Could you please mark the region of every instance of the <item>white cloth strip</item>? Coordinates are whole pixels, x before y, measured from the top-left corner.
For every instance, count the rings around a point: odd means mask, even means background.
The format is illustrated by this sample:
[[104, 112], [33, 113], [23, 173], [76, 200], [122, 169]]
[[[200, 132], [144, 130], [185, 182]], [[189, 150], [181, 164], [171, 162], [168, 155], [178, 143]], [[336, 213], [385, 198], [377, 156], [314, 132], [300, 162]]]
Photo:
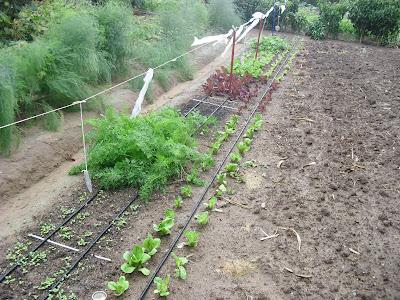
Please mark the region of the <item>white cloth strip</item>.
[[141, 107], [145, 96], [148, 89], [150, 83], [153, 77], [154, 72], [151, 68], [147, 71], [146, 75], [143, 80], [144, 80], [144, 84], [141, 90], [137, 99], [134, 107], [132, 111], [131, 118], [134, 118], [139, 115], [141, 111]]
[[202, 100], [196, 99], [195, 98], [191, 100], [196, 101], [198, 102], [207, 104], [215, 106], [219, 106], [225, 108], [233, 110], [238, 110], [237, 108], [229, 106], [223, 105], [220, 106], [220, 104], [218, 104]]

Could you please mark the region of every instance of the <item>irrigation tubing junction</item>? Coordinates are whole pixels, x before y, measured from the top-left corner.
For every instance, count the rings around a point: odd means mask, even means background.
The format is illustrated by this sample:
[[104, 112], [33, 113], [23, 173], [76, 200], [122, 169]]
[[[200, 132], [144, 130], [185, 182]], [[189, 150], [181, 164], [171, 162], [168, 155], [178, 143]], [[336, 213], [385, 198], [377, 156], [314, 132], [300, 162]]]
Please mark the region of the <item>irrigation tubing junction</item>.
[[295, 42], [291, 50], [287, 55], [284, 62], [280, 66], [260, 98], [259, 98], [251, 112], [237, 137], [228, 152], [225, 156], [223, 160], [215, 172], [210, 182], [202, 194], [200, 198], [193, 208], [192, 212], [183, 226], [171, 244], [169, 248], [163, 257], [161, 261], [152, 275], [149, 279], [144, 289], [140, 295], [138, 299], [140, 300], [144, 299], [144, 298], [151, 287], [155, 278], [158, 274], [168, 259], [179, 240], [195, 215], [197, 211], [215, 180], [218, 174], [221, 170], [228, 159], [230, 154], [234, 149], [236, 145], [246, 129], [248, 125], [258, 109], [261, 102], [270, 90], [273, 83], [278, 74], [282, 71], [283, 66], [286, 66], [288, 60], [295, 48]]

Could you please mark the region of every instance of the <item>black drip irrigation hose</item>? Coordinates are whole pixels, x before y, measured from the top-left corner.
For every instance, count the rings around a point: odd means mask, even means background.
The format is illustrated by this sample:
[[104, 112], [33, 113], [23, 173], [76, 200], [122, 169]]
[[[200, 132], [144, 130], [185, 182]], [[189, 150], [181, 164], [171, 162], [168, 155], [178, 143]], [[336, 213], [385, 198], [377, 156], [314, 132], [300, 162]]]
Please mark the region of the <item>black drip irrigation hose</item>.
[[281, 64], [278, 70], [275, 74], [273, 78], [264, 92], [251, 112], [239, 134], [222, 162], [214, 174], [210, 182], [202, 194], [199, 200], [196, 204], [191, 214], [185, 223], [185, 224], [171, 244], [169, 248], [163, 257], [161, 261], [152, 275], [138, 299], [142, 300], [150, 289], [156, 276], [157, 276], [161, 269], [164, 265], [186, 229], [193, 218], [215, 180], [217, 176], [226, 162], [230, 154], [234, 149], [239, 140], [256, 112], [261, 102], [266, 95], [270, 89], [274, 81], [277, 76], [281, 71], [283, 66], [285, 66], [289, 58], [295, 47], [293, 46], [291, 51], [288, 54], [283, 64]]
[[[48, 299], [50, 295], [52, 290], [57, 289], [61, 283], [65, 281], [82, 260], [90, 251], [96, 244], [109, 230], [113, 225], [117, 219], [121, 217], [124, 212], [129, 208], [132, 203], [138, 199], [139, 195], [140, 194], [136, 194], [132, 199], [105, 228], [91, 243], [81, 254], [74, 262], [58, 281], [48, 288], [48, 292], [40, 299]], [[199, 130], [203, 126], [206, 124], [210, 117], [216, 113], [225, 103], [227, 99], [222, 103], [209, 115], [208, 115], [206, 120], [197, 128], [196, 128], [195, 132]], [[202, 103], [200, 102], [194, 106], [197, 107]], [[77, 214], [73, 214], [68, 220], [67, 223], [72, 217]], [[190, 111], [185, 115], [186, 118]], [[49, 238], [52, 236], [48, 237]]]
[[[203, 102], [198, 101], [193, 107], [191, 107], [189, 111], [184, 114], [185, 119], [194, 109], [195, 109]], [[203, 101], [205, 100], [209, 97], [207, 96], [205, 97], [204, 97], [200, 100]], [[192, 99], [192, 101], [196, 101], [194, 100]]]
[[[74, 217], [80, 212], [91, 202], [95, 199], [98, 194], [98, 191], [96, 191], [77, 209], [66, 219], [55, 229], [50, 233], [30, 251], [22, 259], [28, 258], [30, 254], [34, 252], [44, 245], [47, 241], [57, 233], [60, 229], [62, 227], [66, 224]], [[5, 273], [1, 275], [0, 279], [0, 283], [4, 281], [5, 278], [13, 272], [20, 266], [19, 262], [17, 262], [8, 269]]]
[[78, 265], [80, 262], [89, 252], [96, 244], [108, 231], [113, 225], [116, 220], [121, 217], [126, 210], [130, 207], [132, 203], [138, 199], [139, 195], [138, 192], [129, 202], [114, 218], [103, 230], [91, 243], [81, 254], [78, 258], [63, 275], [60, 280], [53, 284], [48, 290], [49, 290], [41, 299], [45, 300], [49, 298], [51, 291], [57, 288], [69, 275]]

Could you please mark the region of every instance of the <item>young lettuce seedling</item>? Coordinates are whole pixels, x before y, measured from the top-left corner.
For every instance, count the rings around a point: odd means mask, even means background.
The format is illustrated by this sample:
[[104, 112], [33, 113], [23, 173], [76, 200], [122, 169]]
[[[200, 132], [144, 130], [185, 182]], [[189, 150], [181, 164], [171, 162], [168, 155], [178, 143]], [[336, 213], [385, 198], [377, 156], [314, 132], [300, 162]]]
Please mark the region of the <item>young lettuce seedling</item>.
[[197, 221], [200, 225], [204, 226], [208, 223], [208, 219], [209, 215], [208, 211], [204, 211], [206, 212], [203, 212], [196, 216]]
[[232, 163], [230, 163], [225, 166], [225, 170], [230, 173], [232, 172], [236, 172], [238, 169], [238, 164]]
[[192, 184], [196, 186], [200, 186], [200, 187], [204, 186], [205, 182], [205, 181], [199, 178], [198, 171], [197, 169], [193, 168], [190, 174], [188, 174], [186, 178], [187, 182]]
[[175, 272], [177, 278], [179, 278], [183, 280], [186, 280], [187, 276], [187, 274], [186, 270], [184, 266], [188, 263], [188, 259], [185, 257], [180, 257], [176, 255], [172, 252], [172, 255], [175, 260], [176, 266]]
[[254, 137], [255, 129], [254, 127], [250, 127], [246, 132], [244, 136], [244, 137], [252, 139]]
[[220, 184], [226, 184], [226, 173], [219, 173], [216, 178], [217, 179], [217, 183]]
[[238, 149], [240, 154], [242, 154], [248, 151], [250, 150], [248, 149], [250, 149], [248, 145], [247, 145], [243, 142], [241, 142], [237, 144], [237, 149]]
[[116, 282], [110, 281], [112, 282], [108, 282], [107, 287], [112, 291], [114, 291], [115, 295], [118, 296], [122, 295], [129, 287], [129, 283], [126, 279], [125, 276], [120, 276], [119, 280]]
[[205, 203], [203, 204], [207, 207], [205, 208], [211, 211], [214, 210], [217, 202], [217, 198], [214, 196], [209, 199], [208, 203]]
[[221, 147], [222, 143], [219, 141], [217, 141], [213, 143], [211, 147], [211, 153], [212, 155], [216, 155]]
[[187, 239], [186, 243], [185, 244], [190, 247], [194, 247], [197, 246], [198, 242], [199, 234], [197, 231], [185, 231], [184, 234]]
[[240, 154], [241, 153], [235, 152], [230, 154], [230, 159], [232, 163], [239, 163], [241, 161], [242, 157]]
[[154, 283], [155, 283], [157, 288], [154, 291], [155, 294], [159, 294], [159, 296], [164, 297], [168, 296], [169, 294], [169, 289], [168, 291], [170, 280], [170, 275], [167, 275], [165, 279], [159, 278], [161, 277], [157, 277], [154, 279]]
[[162, 241], [158, 238], [153, 238], [153, 236], [149, 233], [147, 237], [143, 242], [142, 246], [145, 252], [151, 256], [153, 256], [157, 251], [157, 247], [158, 249]]
[[169, 235], [171, 232], [171, 230], [174, 225], [174, 218], [175, 214], [173, 210], [171, 209], [167, 209], [165, 213], [165, 218], [158, 224], [153, 224], [153, 230], [157, 232], [161, 235]]
[[174, 200], [174, 207], [177, 209], [182, 207], [183, 201], [181, 196], [177, 196]]
[[244, 138], [243, 140], [244, 144], [248, 146], [249, 147], [250, 147], [252, 143], [252, 139], [248, 138]]
[[142, 266], [152, 257], [149, 254], [145, 253], [143, 248], [140, 246], [136, 246], [130, 251], [126, 251], [123, 255], [124, 260], [125, 258], [126, 263], [125, 263], [121, 266], [121, 270], [125, 273], [129, 274], [134, 272], [135, 271], [140, 271], [143, 275], [147, 276], [150, 274], [150, 270]]
[[187, 185], [186, 185], [182, 187], [181, 188], [180, 192], [183, 197], [186, 198], [190, 198], [192, 195], [192, 190], [191, 186]]
[[215, 165], [215, 162], [213, 158], [210, 154], [206, 154], [202, 159], [200, 165], [202, 170], [205, 171], [211, 168]]

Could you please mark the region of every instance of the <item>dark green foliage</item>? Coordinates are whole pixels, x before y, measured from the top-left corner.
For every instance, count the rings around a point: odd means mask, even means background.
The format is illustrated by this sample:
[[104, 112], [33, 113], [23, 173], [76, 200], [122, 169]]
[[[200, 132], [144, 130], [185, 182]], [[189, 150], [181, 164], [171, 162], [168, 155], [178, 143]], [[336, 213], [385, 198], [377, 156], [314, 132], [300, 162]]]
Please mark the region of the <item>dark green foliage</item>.
[[343, 17], [346, 12], [346, 5], [342, 2], [335, 3], [331, 3], [327, 0], [321, 0], [317, 3], [320, 10], [320, 20], [325, 30], [325, 33], [335, 38], [336, 38], [339, 32], [339, 24]]
[[[156, 190], [162, 189], [171, 177], [180, 174], [181, 170], [190, 163], [201, 162], [204, 156], [195, 149], [196, 142], [193, 136], [196, 129], [206, 119], [198, 114], [194, 114], [185, 119], [177, 111], [168, 108], [158, 112], [154, 112], [146, 116], [142, 116], [132, 119], [124, 115], [119, 115], [112, 111], [108, 111], [105, 118], [93, 120], [88, 122], [93, 126], [93, 130], [89, 136], [90, 145], [89, 162], [89, 170], [93, 178], [101, 188], [110, 189], [125, 187], [139, 187], [141, 197], [147, 199]], [[80, 169], [74, 168], [75, 173]]]
[[400, 1], [396, 0], [356, 0], [351, 6], [349, 17], [353, 23], [359, 35], [362, 37], [370, 33], [380, 39], [383, 44], [384, 42], [384, 38], [394, 34], [400, 30]]
[[310, 36], [312, 39], [316, 40], [320, 40], [325, 39], [325, 27], [320, 19], [319, 18], [316, 22], [311, 24], [308, 28], [306, 34]]
[[253, 13], [260, 11], [265, 13], [272, 5], [272, 1], [258, 0], [245, 0], [247, 1], [239, 0], [234, 0], [234, 2], [239, 12], [243, 19], [247, 21], [251, 18]]
[[211, 0], [208, 6], [208, 11], [209, 23], [212, 29], [222, 32], [228, 31], [232, 26], [232, 25], [236, 26], [240, 25], [241, 21], [240, 17], [236, 14], [236, 8], [232, 0]]
[[105, 39], [100, 48], [108, 54], [109, 62], [110, 60], [114, 73], [119, 72], [124, 70], [126, 61], [131, 54], [131, 42], [129, 36], [131, 29], [131, 21], [130, 23], [131, 15], [130, 8], [117, 3], [110, 1], [96, 10], [96, 17]]

